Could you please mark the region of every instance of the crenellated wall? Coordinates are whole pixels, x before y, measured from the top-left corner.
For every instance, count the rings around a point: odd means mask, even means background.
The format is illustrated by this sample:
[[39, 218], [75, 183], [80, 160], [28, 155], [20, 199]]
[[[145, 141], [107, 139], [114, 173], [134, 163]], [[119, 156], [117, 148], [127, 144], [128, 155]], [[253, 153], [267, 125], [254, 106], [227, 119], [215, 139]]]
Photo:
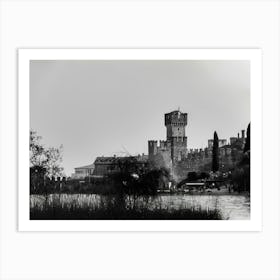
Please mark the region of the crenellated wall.
[[[189, 172], [193, 171], [197, 172], [206, 171], [211, 171], [212, 163], [212, 155], [213, 139], [208, 139], [208, 147], [203, 149], [187, 149], [188, 140], [185, 134], [185, 128], [187, 124], [188, 117], [188, 113], [182, 113], [179, 111], [173, 111], [173, 112], [165, 114], [166, 140], [159, 140], [161, 141], [152, 140], [148, 141], [149, 160], [157, 167], [166, 167], [171, 168], [175, 176], [180, 177], [186, 177]], [[219, 154], [220, 170], [228, 170], [241, 159], [241, 158], [246, 140], [244, 129], [241, 132], [241, 138], [239, 132], [237, 137], [231, 137], [229, 143], [228, 143], [226, 139], [219, 139]]]

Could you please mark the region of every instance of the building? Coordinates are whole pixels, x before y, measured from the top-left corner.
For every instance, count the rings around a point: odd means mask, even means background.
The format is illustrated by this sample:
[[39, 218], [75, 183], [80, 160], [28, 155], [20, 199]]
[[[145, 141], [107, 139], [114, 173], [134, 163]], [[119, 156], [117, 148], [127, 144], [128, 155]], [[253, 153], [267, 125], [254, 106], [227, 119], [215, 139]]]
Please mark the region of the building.
[[[126, 172], [140, 174], [146, 172], [148, 169], [165, 167], [171, 170], [172, 175], [178, 179], [186, 178], [189, 172], [203, 172], [211, 171], [212, 161], [213, 139], [208, 139], [208, 146], [203, 149], [188, 149], [187, 144], [186, 127], [188, 123], [188, 113], [183, 113], [179, 110], [164, 114], [164, 122], [166, 129], [166, 140], [148, 140], [148, 155], [143, 154], [136, 156], [116, 157], [118, 156], [104, 157], [97, 157], [93, 164], [76, 168], [72, 178], [84, 178], [88, 176], [95, 178], [103, 178], [121, 172]], [[220, 170], [225, 171], [229, 170], [241, 160], [246, 140], [245, 135], [245, 130], [241, 130], [241, 135], [238, 133], [237, 137], [230, 137], [229, 142], [225, 139], [219, 139], [219, 156]]]
[[93, 174], [95, 167], [94, 163], [92, 164], [80, 167], [78, 167], [74, 168], [75, 171], [76, 172], [71, 175], [71, 178], [76, 179], [85, 179], [83, 178], [88, 177], [92, 175], [93, 175]]
[[188, 113], [183, 113], [178, 110], [165, 114], [166, 138], [166, 140], [161, 140], [158, 147], [158, 141], [154, 140], [148, 140], [148, 150], [149, 160], [155, 162], [162, 160], [165, 164], [165, 165], [169, 166], [181, 160], [186, 157], [187, 153], [187, 138], [185, 134], [185, 128], [187, 125], [188, 117]]
[[230, 137], [230, 145], [233, 145], [237, 143], [245, 144], [246, 139], [245, 134], [245, 130], [241, 130], [241, 137], [240, 139], [240, 134], [238, 133], [237, 137]]
[[[221, 147], [225, 145], [227, 145], [227, 140], [225, 139], [219, 139], [218, 143], [219, 141], [219, 147]], [[208, 148], [210, 149], [214, 148], [213, 147], [214, 140], [213, 139], [209, 139], [208, 142]]]
[[[148, 140], [148, 149], [149, 161], [153, 167], [165, 167], [170, 169], [174, 177], [185, 178], [189, 172], [211, 171], [212, 161], [213, 139], [208, 139], [208, 147], [203, 149], [187, 149], [187, 142], [186, 129], [188, 118], [188, 113], [183, 113], [178, 110], [165, 114], [166, 140], [159, 140], [159, 144], [157, 140]], [[219, 154], [220, 170], [224, 171], [229, 170], [241, 160], [243, 153], [244, 146], [246, 141], [245, 134], [245, 129], [240, 132], [242, 136], [238, 133], [237, 137], [231, 137], [229, 142], [225, 139], [219, 139]]]
[[[228, 144], [226, 139], [222, 139], [219, 142], [219, 161], [220, 171], [227, 171], [233, 168], [241, 159], [243, 155], [243, 152], [246, 140], [245, 135], [245, 130], [241, 130], [242, 136], [240, 139], [240, 134], [238, 133], [237, 137], [231, 137]], [[177, 167], [177, 173], [182, 174], [187, 171], [188, 172], [193, 171], [197, 172], [206, 171], [211, 171], [212, 163], [212, 154], [213, 144], [212, 139], [208, 141], [208, 147], [203, 149], [192, 149], [188, 150], [187, 157], [183, 159]]]
[[93, 174], [93, 178], [101, 178], [106, 177], [110, 175], [124, 171], [127, 172], [136, 173], [138, 174], [146, 171], [148, 167], [148, 156], [143, 154], [142, 155], [134, 156], [119, 157], [115, 156], [111, 157], [97, 157], [94, 163], [95, 167]]

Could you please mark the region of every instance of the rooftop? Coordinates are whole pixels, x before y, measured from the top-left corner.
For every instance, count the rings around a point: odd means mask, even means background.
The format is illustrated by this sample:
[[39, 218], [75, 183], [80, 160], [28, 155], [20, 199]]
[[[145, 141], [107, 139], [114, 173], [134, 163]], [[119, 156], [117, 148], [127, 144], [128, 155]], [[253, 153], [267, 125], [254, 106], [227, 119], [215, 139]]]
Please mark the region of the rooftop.
[[84, 166], [73, 168], [76, 169], [93, 169], [95, 166], [93, 162], [92, 164]]
[[97, 157], [95, 161], [95, 165], [97, 163], [102, 163], [106, 164], [111, 163], [115, 163], [117, 161], [133, 160], [136, 160], [138, 162], [143, 162], [148, 161], [148, 155], [139, 155], [137, 156], [133, 156], [119, 157], [115, 156], [111, 157], [107, 157], [101, 156], [103, 157]]

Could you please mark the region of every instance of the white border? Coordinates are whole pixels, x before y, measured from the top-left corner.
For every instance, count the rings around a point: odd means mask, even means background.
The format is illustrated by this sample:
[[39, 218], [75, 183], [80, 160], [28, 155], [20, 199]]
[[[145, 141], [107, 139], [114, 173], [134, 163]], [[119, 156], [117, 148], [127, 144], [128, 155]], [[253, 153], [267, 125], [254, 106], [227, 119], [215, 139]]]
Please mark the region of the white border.
[[[18, 168], [19, 172], [18, 185], [18, 230], [21, 231], [261, 231], [262, 227], [262, 108], [262, 92], [261, 49], [18, 49], [18, 80], [19, 116], [18, 122], [19, 136], [18, 142], [19, 154]], [[102, 221], [93, 220], [68, 221], [47, 221], [29, 220], [29, 68], [30, 60], [249, 60], [251, 67], [251, 141], [251, 220], [238, 221], [234, 220], [210, 221]]]

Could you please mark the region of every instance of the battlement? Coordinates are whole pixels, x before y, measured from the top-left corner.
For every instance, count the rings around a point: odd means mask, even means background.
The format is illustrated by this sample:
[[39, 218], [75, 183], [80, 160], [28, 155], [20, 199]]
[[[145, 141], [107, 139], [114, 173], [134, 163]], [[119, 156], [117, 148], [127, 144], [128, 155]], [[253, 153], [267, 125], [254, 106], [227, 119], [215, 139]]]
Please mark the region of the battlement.
[[168, 113], [165, 114], [165, 126], [169, 125], [178, 126], [185, 126], [187, 125], [188, 115], [187, 113], [183, 113], [178, 110]]
[[[149, 160], [154, 166], [171, 168], [177, 175], [184, 176], [191, 171], [210, 171], [212, 164], [213, 148], [214, 140], [209, 138], [207, 147], [198, 149], [187, 149], [188, 139], [186, 135], [186, 128], [188, 120], [188, 113], [183, 113], [178, 110], [164, 114], [166, 130], [166, 140], [149, 140], [148, 143]], [[243, 130], [235, 137], [230, 137], [229, 141], [226, 139], [219, 139], [219, 150], [218, 148], [220, 166], [221, 170], [229, 170], [235, 162], [239, 162], [242, 156], [246, 139], [245, 134], [245, 130]]]
[[178, 110], [179, 111], [174, 111], [170, 113], [165, 114], [166, 137], [168, 139], [167, 140], [171, 141], [175, 138], [177, 138], [183, 140], [185, 137], [185, 128], [187, 124], [187, 118], [188, 114], [187, 113], [183, 113]]
[[[227, 140], [225, 139], [219, 139], [218, 144], [219, 147], [221, 147], [225, 145], [227, 145]], [[213, 148], [214, 139], [213, 141], [213, 139], [209, 139], [208, 142], [208, 148]]]
[[149, 140], [148, 143], [149, 149], [160, 150], [167, 149], [171, 146], [170, 145], [169, 141], [161, 140], [160, 141], [154, 140]]
[[[149, 160], [155, 164], [160, 164], [157, 166], [162, 166], [162, 164], [164, 165], [171, 161], [170, 159], [171, 153], [171, 143], [168, 141], [160, 140], [158, 146], [158, 141], [156, 140], [149, 140], [148, 143], [148, 152]], [[165, 160], [162, 159], [164, 158]]]

